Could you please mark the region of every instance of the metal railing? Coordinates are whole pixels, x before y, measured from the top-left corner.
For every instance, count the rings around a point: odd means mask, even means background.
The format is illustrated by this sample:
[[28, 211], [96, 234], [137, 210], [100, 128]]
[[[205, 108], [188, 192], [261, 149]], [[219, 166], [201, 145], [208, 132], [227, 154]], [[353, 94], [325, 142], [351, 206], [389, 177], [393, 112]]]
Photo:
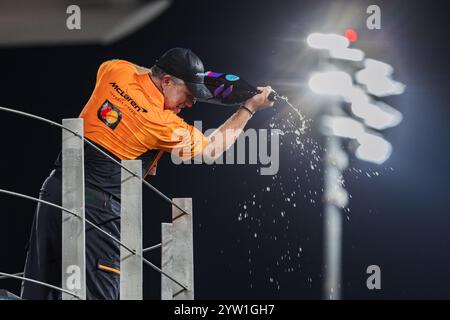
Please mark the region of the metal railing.
[[[121, 163], [103, 151], [90, 141], [83, 137], [83, 119], [65, 119], [62, 125], [51, 120], [28, 113], [0, 106], [0, 110], [13, 113], [44, 122], [63, 129], [63, 173], [62, 206], [40, 199], [8, 190], [0, 189], [1, 193], [30, 200], [59, 209], [63, 215], [62, 224], [63, 235], [62, 248], [63, 253], [62, 288], [33, 279], [24, 277], [22, 272], [13, 274], [0, 272], [0, 279], [12, 278], [35, 283], [63, 292], [63, 299], [86, 299], [85, 254], [85, 224], [88, 224], [115, 242], [120, 246], [121, 271], [120, 277], [121, 299], [142, 299], [142, 265], [145, 264], [161, 274], [161, 299], [193, 299], [193, 267], [192, 200], [184, 198], [172, 200], [141, 177], [141, 161], [135, 160], [126, 160]], [[122, 168], [121, 235], [122, 241], [117, 239], [84, 217], [84, 143], [88, 144]], [[142, 184], [146, 185], [166, 201], [172, 204], [172, 214], [173, 224], [162, 223], [162, 242], [142, 250]], [[65, 279], [66, 267], [74, 264], [81, 268], [81, 285], [77, 288], [67, 288]], [[161, 269], [143, 257], [142, 253], [161, 248], [162, 265]]]

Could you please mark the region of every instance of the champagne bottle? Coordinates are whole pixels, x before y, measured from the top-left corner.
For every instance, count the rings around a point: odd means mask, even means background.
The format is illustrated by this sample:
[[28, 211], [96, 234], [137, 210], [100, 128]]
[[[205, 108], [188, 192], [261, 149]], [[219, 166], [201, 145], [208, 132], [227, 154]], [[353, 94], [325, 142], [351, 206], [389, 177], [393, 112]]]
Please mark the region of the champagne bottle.
[[[243, 104], [244, 102], [260, 92], [257, 88], [251, 85], [237, 75], [208, 71], [204, 73], [204, 83], [213, 96], [209, 99], [199, 100], [204, 102], [222, 105], [234, 106]], [[284, 97], [280, 96], [274, 91], [272, 91], [268, 98], [271, 101], [275, 101], [280, 98], [283, 99]]]

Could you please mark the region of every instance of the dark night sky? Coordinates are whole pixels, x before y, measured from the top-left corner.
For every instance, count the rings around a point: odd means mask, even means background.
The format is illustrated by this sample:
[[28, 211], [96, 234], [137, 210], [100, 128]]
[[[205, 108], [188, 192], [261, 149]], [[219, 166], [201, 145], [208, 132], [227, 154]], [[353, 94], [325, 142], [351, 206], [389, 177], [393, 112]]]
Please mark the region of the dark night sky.
[[[365, 50], [367, 56], [388, 62], [395, 67], [394, 77], [407, 85], [405, 94], [385, 100], [403, 113], [403, 123], [383, 133], [393, 146], [393, 155], [380, 167], [351, 158], [350, 170], [345, 174], [346, 186], [351, 196], [348, 212], [344, 213], [343, 271], [343, 296], [348, 299], [375, 298], [450, 298], [450, 250], [449, 149], [450, 145], [449, 76], [447, 13], [440, 6], [446, 2], [402, 1], [267, 1], [178, 1], [164, 14], [133, 35], [111, 46], [67, 46], [0, 49], [2, 60], [0, 105], [25, 111], [57, 121], [78, 115], [93, 90], [96, 71], [101, 62], [113, 58], [123, 58], [148, 67], [166, 49], [176, 46], [189, 47], [201, 57], [207, 69], [237, 73], [253, 84], [268, 84], [291, 97], [295, 105], [301, 104], [306, 115], [315, 116], [307, 83], [308, 76], [316, 67], [314, 56], [306, 48], [304, 40], [311, 31], [328, 32], [333, 24], [338, 25], [337, 33], [354, 26], [360, 32], [360, 40], [353, 46]], [[174, 166], [167, 155], [159, 162], [158, 175], [149, 181], [171, 197], [192, 197], [194, 204], [196, 297], [200, 299], [321, 299], [322, 271], [322, 208], [320, 202], [323, 180], [322, 161], [314, 162], [311, 153], [313, 144], [308, 143], [303, 157], [295, 149], [292, 135], [285, 135], [280, 150], [280, 170], [276, 179], [259, 175], [258, 165]], [[61, 131], [43, 123], [2, 112], [0, 130], [2, 137], [1, 188], [36, 196], [60, 149]], [[35, 203], [0, 195], [2, 219], [0, 225], [0, 271], [19, 272], [23, 269], [26, 245], [35, 207]], [[160, 242], [160, 223], [169, 221], [172, 208], [149, 190], [144, 190], [145, 247]], [[230, 108], [199, 104], [181, 114], [190, 122], [202, 119], [204, 128], [218, 127], [234, 110]], [[272, 110], [261, 112], [251, 120], [248, 127], [267, 128], [270, 122], [281, 126], [288, 111], [282, 104]], [[378, 4], [382, 10], [382, 29], [377, 31], [364, 30], [365, 10], [369, 4]], [[375, 292], [366, 289], [366, 267], [372, 264], [380, 265], [382, 272], [382, 290]], [[159, 299], [160, 275], [145, 268], [145, 299]], [[324, 142], [313, 127], [302, 139], [315, 142], [322, 151]], [[1, 286], [17, 293], [20, 287], [16, 280], [2, 280]], [[348, 10], [361, 13], [351, 20], [344, 19]], [[159, 251], [148, 257], [159, 265]], [[290, 203], [285, 197], [295, 191]], [[311, 161], [318, 167], [311, 171]]]

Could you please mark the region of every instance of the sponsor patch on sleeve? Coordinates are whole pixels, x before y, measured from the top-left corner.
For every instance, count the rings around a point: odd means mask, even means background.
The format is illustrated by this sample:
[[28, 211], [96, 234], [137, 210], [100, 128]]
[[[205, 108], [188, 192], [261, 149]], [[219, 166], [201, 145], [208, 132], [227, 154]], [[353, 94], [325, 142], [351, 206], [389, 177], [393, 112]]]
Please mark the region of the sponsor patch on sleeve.
[[106, 101], [102, 104], [97, 113], [99, 119], [109, 127], [113, 130], [115, 129], [121, 120], [122, 116], [122, 114], [120, 110], [110, 102], [108, 100], [104, 100]]

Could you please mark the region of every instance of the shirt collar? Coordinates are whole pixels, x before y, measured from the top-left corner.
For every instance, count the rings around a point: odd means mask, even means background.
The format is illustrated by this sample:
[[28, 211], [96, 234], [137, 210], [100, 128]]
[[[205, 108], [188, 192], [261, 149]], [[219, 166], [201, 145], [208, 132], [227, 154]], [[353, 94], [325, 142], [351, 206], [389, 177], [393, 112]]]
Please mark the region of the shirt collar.
[[155, 85], [150, 76], [150, 69], [136, 65], [136, 70], [137, 74], [141, 79], [144, 88], [147, 94], [151, 96], [153, 101], [154, 101], [156, 106], [162, 110], [164, 109], [164, 96], [160, 91], [156, 85]]

